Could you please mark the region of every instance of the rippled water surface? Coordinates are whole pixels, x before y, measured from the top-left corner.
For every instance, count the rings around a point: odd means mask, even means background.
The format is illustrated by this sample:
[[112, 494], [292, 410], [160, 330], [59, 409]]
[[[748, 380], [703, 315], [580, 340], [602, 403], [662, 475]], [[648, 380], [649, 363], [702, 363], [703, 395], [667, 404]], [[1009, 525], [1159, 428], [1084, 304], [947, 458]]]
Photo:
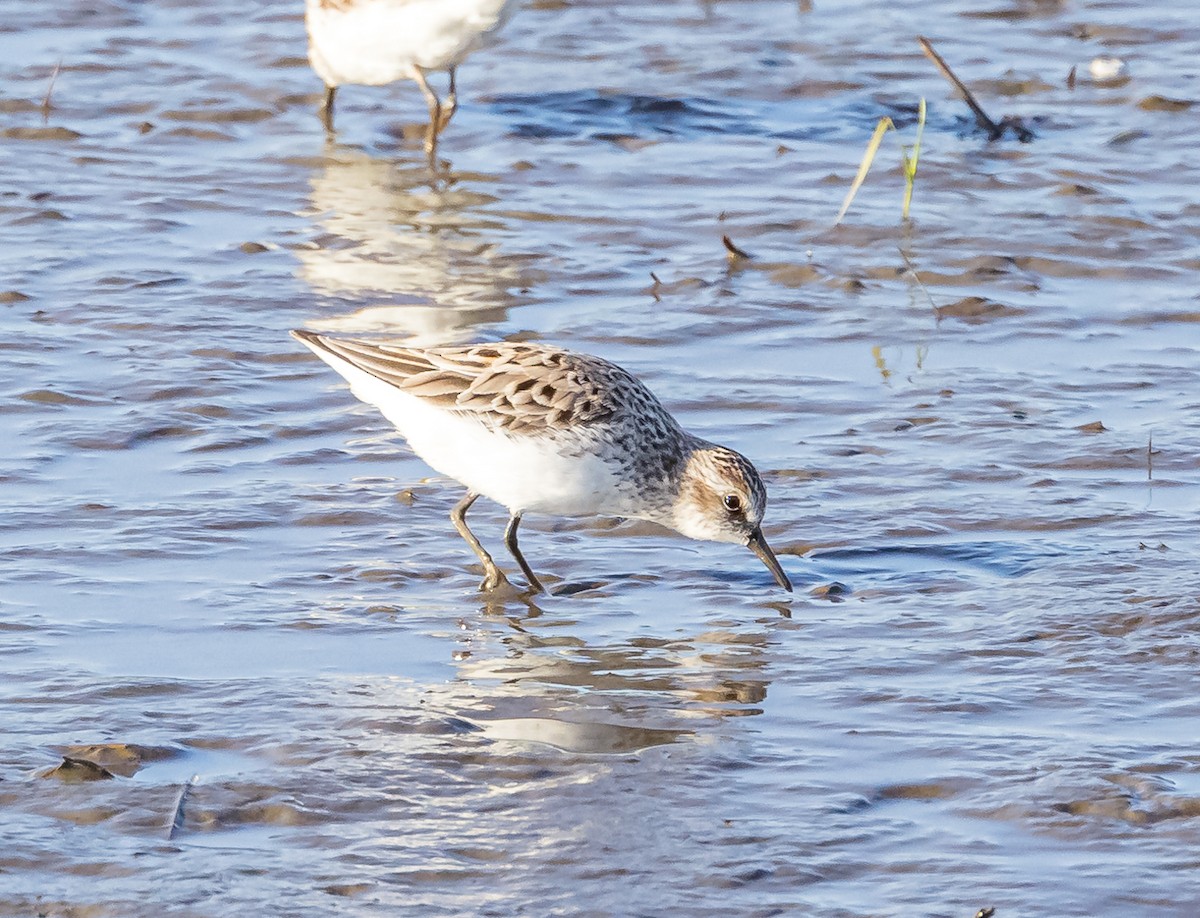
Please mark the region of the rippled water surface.
[[[1192, 5], [1115, 2], [525, 2], [496, 41], [460, 69], [462, 104], [431, 173], [419, 145], [424, 105], [414, 85], [342, 90], [337, 139], [327, 143], [314, 112], [321, 88], [306, 64], [301, 4], [113, 0], [0, 7], [0, 410], [3, 563], [0, 567], [0, 913], [16, 915], [975, 915], [1194, 915], [1200, 895], [1197, 519], [1200, 514], [1200, 164], [1200, 22]], [[546, 339], [611, 358], [642, 376], [690, 429], [750, 454], [769, 480], [768, 534], [798, 590], [785, 596], [751, 553], [608, 520], [529, 519], [522, 546], [555, 594], [533, 602], [481, 600], [477, 564], [446, 518], [462, 489], [437, 477], [286, 330], [298, 327], [439, 341]], [[1035, 139], [988, 142], [915, 41], [926, 34], [993, 115], [1024, 118]], [[877, 120], [887, 114], [897, 125], [842, 226], [832, 224]], [[930, 102], [911, 221], [901, 221], [900, 145], [914, 142], [919, 98]], [[498, 547], [505, 513], [481, 501], [472, 515], [483, 541]], [[1126, 61], [1125, 77], [1099, 83], [1087, 65], [1102, 55]], [[728, 261], [722, 234], [754, 258]]]

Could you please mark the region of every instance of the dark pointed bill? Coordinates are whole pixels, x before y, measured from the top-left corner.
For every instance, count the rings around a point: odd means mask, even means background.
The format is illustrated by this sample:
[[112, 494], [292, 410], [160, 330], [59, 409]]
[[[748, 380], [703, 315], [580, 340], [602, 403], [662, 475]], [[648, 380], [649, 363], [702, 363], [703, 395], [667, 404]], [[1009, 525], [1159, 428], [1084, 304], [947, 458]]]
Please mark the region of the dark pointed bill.
[[747, 544], [750, 549], [759, 557], [774, 576], [778, 584], [789, 592], [793, 591], [792, 585], [762, 534], [761, 529], [756, 529], [752, 534]]

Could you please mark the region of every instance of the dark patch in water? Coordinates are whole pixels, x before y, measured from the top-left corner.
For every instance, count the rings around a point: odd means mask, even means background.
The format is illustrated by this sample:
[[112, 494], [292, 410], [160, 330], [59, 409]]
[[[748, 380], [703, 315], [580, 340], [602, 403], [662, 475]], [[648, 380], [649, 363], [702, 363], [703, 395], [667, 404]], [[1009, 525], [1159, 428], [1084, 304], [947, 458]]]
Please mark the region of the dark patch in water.
[[587, 90], [530, 95], [501, 95], [492, 100], [493, 109], [517, 122], [513, 132], [518, 136], [543, 138], [583, 136], [596, 137], [602, 134], [631, 133], [689, 137], [706, 134], [758, 134], [744, 112], [736, 111], [733, 106], [704, 99], [674, 99], [640, 95], [607, 94]]
[[979, 573], [1006, 578], [1016, 578], [1035, 571], [1047, 554], [1058, 558], [1059, 552], [1033, 554], [1031, 546], [997, 542], [978, 542], [941, 545], [905, 545], [858, 549], [838, 549], [814, 553], [813, 558], [825, 572], [864, 575], [875, 573], [910, 573], [927, 574], [940, 571]]
[[[820, 100], [789, 100], [774, 102], [744, 99], [719, 101], [700, 97], [672, 98], [582, 90], [541, 94], [499, 95], [489, 99], [493, 110], [514, 122], [512, 134], [519, 137], [546, 138], [585, 137], [603, 139], [619, 136], [693, 138], [712, 135], [806, 139], [824, 137], [846, 130], [845, 112], [832, 110]], [[868, 135], [880, 114], [891, 114], [877, 109], [865, 131]]]

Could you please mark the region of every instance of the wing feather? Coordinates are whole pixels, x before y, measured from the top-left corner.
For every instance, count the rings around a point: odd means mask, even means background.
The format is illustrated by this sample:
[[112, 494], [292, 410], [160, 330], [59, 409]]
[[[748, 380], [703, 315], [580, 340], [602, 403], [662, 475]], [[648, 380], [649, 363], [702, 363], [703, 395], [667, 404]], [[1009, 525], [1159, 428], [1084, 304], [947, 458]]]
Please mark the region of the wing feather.
[[540, 345], [500, 343], [467, 347], [411, 348], [398, 345], [332, 337], [297, 331], [295, 335], [311, 347], [321, 348], [406, 393], [426, 400], [439, 407], [474, 417], [489, 426], [517, 434], [552, 433], [611, 420], [625, 408], [624, 397], [657, 404], [657, 400], [628, 373], [602, 359]]

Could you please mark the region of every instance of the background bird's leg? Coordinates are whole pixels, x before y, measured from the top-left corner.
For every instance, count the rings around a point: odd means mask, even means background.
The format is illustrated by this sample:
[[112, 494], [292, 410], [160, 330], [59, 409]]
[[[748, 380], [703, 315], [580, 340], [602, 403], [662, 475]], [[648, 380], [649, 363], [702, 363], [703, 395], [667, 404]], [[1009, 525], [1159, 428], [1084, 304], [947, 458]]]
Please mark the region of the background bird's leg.
[[337, 86], [326, 85], [325, 90], [324, 99], [318, 110], [319, 115], [326, 131], [330, 133], [334, 131], [333, 117], [334, 109], [334, 102], [337, 90]]
[[511, 517], [505, 532], [505, 543], [508, 549], [520, 566], [534, 593], [546, 592], [543, 586], [526, 561], [519, 548], [517, 537], [517, 530], [522, 517], [520, 513], [514, 513]]
[[438, 137], [442, 123], [442, 105], [433, 89], [429, 85], [423, 69], [413, 64], [411, 71], [411, 76], [418, 84], [426, 99], [429, 112], [429, 122], [426, 133], [425, 148], [432, 162], [435, 155]]
[[491, 557], [468, 527], [465, 518], [466, 512], [479, 497], [479, 493], [469, 492], [453, 507], [450, 516], [457, 531], [471, 547], [483, 564], [485, 571], [485, 577], [480, 589], [487, 591], [493, 590], [506, 583], [507, 579]]
[[456, 74], [456, 67], [452, 66], [449, 69], [449, 85], [448, 94], [442, 109], [438, 131], [439, 134], [444, 131], [456, 111], [457, 107]]

